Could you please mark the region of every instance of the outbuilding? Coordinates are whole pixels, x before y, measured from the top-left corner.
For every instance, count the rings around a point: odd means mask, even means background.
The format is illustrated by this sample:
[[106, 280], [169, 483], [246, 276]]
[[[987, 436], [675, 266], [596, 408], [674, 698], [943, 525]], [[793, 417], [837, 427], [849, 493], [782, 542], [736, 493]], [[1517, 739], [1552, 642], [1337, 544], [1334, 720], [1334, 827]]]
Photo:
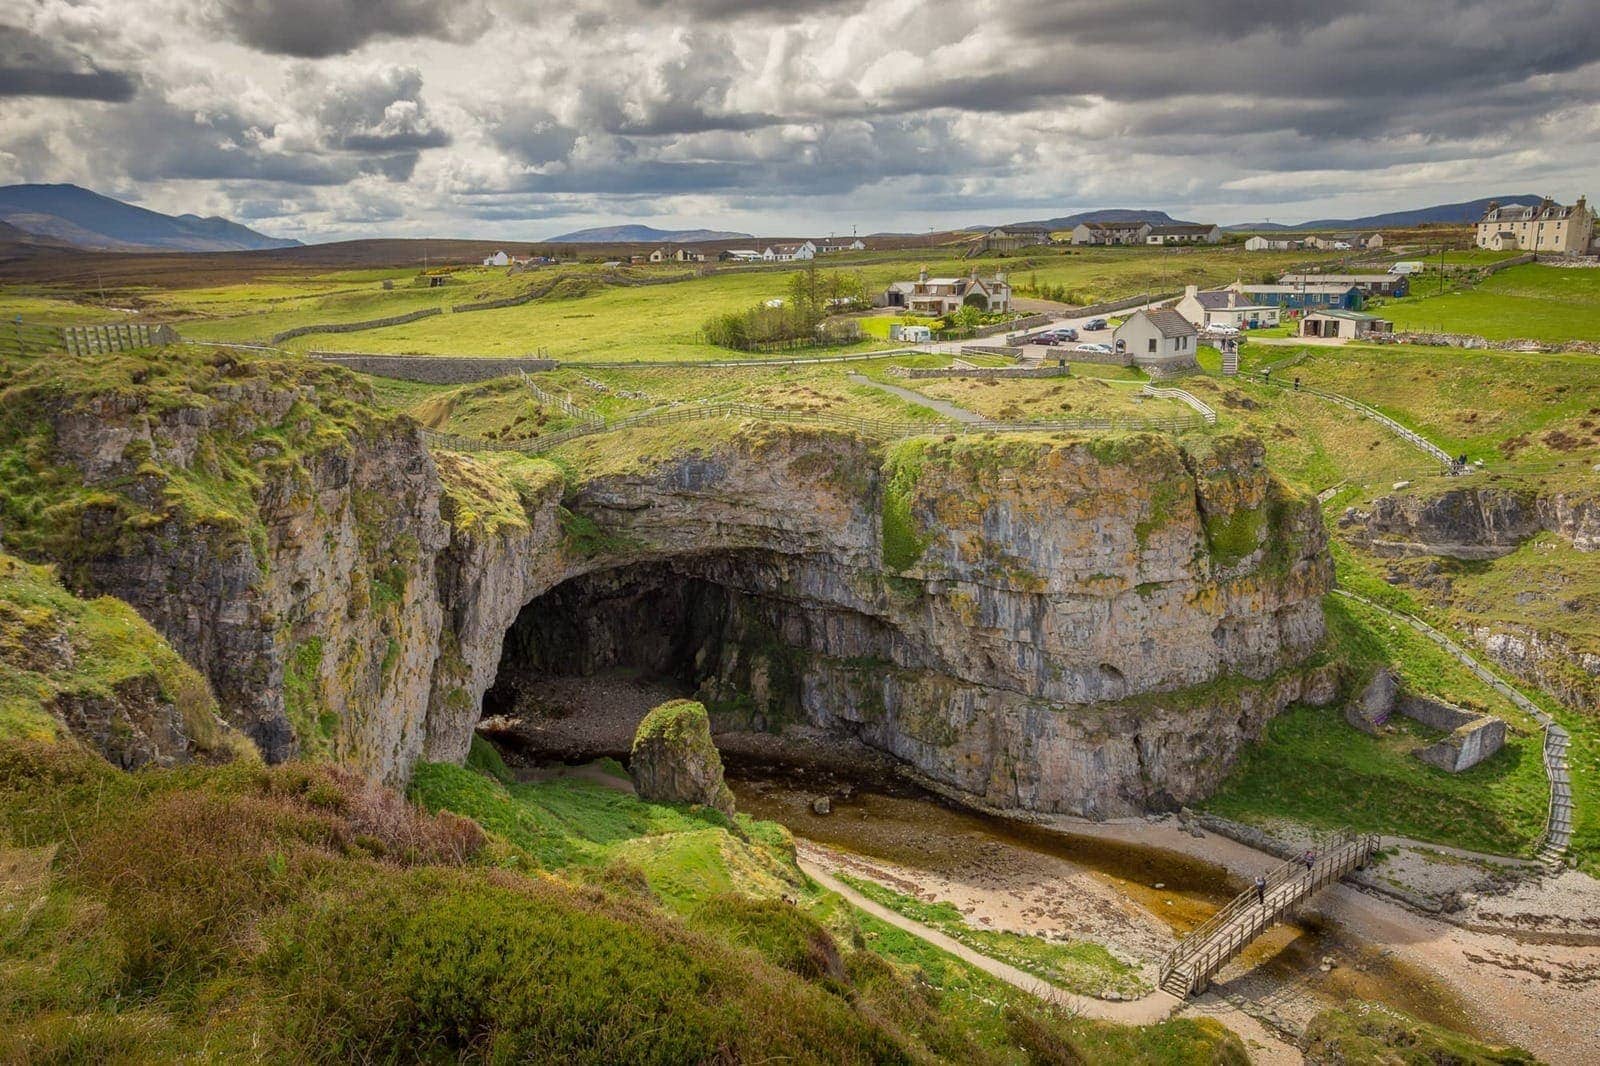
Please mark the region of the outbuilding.
[[1373, 333], [1393, 333], [1393, 323], [1378, 316], [1362, 312], [1343, 310], [1322, 310], [1307, 313], [1300, 321], [1300, 336], [1307, 337], [1357, 339]]
[[1138, 310], [1115, 329], [1113, 336], [1118, 348], [1128, 354], [1135, 365], [1169, 370], [1190, 368], [1196, 365], [1198, 334], [1196, 327], [1177, 311], [1168, 309]]

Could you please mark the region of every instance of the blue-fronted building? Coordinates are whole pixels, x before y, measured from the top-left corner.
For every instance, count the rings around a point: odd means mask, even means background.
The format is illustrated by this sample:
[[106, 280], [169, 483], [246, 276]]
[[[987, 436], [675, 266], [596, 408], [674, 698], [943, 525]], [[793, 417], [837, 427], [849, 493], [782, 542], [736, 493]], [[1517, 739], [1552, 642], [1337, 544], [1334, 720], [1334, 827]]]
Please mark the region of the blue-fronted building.
[[1354, 284], [1256, 285], [1240, 285], [1234, 287], [1257, 305], [1274, 306], [1289, 310], [1310, 309], [1316, 310], [1333, 309], [1359, 311], [1364, 307], [1365, 297], [1360, 287]]

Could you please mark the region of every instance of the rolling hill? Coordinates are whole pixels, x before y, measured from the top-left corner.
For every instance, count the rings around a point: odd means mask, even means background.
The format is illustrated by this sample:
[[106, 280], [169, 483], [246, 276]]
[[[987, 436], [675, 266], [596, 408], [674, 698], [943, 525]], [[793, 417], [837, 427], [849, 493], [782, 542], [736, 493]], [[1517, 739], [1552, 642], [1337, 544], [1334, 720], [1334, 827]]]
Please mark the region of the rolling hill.
[[545, 243], [580, 243], [613, 244], [715, 241], [753, 239], [751, 234], [741, 232], [704, 229], [672, 230], [659, 230], [645, 225], [621, 225], [585, 229], [550, 238]]
[[1507, 204], [1537, 204], [1543, 198], [1533, 193], [1482, 198], [1475, 200], [1345, 219], [1322, 219], [1293, 224], [1269, 223], [1265, 222], [1233, 224], [1222, 228], [1229, 231], [1256, 231], [1409, 228], [1428, 223], [1474, 223], [1484, 212], [1491, 201]]
[[131, 205], [71, 184], [25, 184], [0, 187], [0, 220], [19, 230], [46, 239], [86, 249], [125, 251], [236, 251], [298, 247], [301, 241], [273, 238], [223, 218], [188, 215], [172, 216]]
[[1163, 225], [1170, 224], [1180, 224], [1183, 220], [1175, 219], [1164, 211], [1144, 209], [1095, 209], [1049, 219], [1008, 223], [1001, 226], [974, 226], [967, 229], [979, 231], [995, 228], [1003, 228], [1009, 230], [1042, 230], [1046, 231], [1065, 230], [1087, 221], [1123, 222], [1128, 221], [1140, 221]]

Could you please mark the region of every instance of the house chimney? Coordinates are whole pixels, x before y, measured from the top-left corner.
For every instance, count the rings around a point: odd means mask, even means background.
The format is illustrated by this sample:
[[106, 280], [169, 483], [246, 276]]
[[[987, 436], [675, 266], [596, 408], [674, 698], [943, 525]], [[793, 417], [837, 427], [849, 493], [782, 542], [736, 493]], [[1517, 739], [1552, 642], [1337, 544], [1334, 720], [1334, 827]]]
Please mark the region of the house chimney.
[[922, 266], [919, 271], [918, 280], [925, 283], [928, 279], [928, 272], [925, 266]]
[[1194, 284], [1189, 284], [1185, 286], [1185, 298], [1196, 297], [1198, 290], [1198, 286]]

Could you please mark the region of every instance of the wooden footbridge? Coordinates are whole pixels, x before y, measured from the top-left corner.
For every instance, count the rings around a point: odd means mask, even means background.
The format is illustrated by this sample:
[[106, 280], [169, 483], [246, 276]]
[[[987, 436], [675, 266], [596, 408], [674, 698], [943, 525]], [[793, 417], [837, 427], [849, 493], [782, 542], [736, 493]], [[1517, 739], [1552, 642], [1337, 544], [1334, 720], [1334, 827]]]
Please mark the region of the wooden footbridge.
[[1317, 892], [1363, 866], [1376, 854], [1379, 845], [1378, 836], [1343, 831], [1330, 843], [1316, 850], [1310, 868], [1301, 858], [1285, 862], [1267, 875], [1263, 902], [1253, 885], [1180, 941], [1161, 963], [1159, 985], [1163, 990], [1182, 999], [1205, 990], [1212, 976], [1265, 930], [1278, 923]]

